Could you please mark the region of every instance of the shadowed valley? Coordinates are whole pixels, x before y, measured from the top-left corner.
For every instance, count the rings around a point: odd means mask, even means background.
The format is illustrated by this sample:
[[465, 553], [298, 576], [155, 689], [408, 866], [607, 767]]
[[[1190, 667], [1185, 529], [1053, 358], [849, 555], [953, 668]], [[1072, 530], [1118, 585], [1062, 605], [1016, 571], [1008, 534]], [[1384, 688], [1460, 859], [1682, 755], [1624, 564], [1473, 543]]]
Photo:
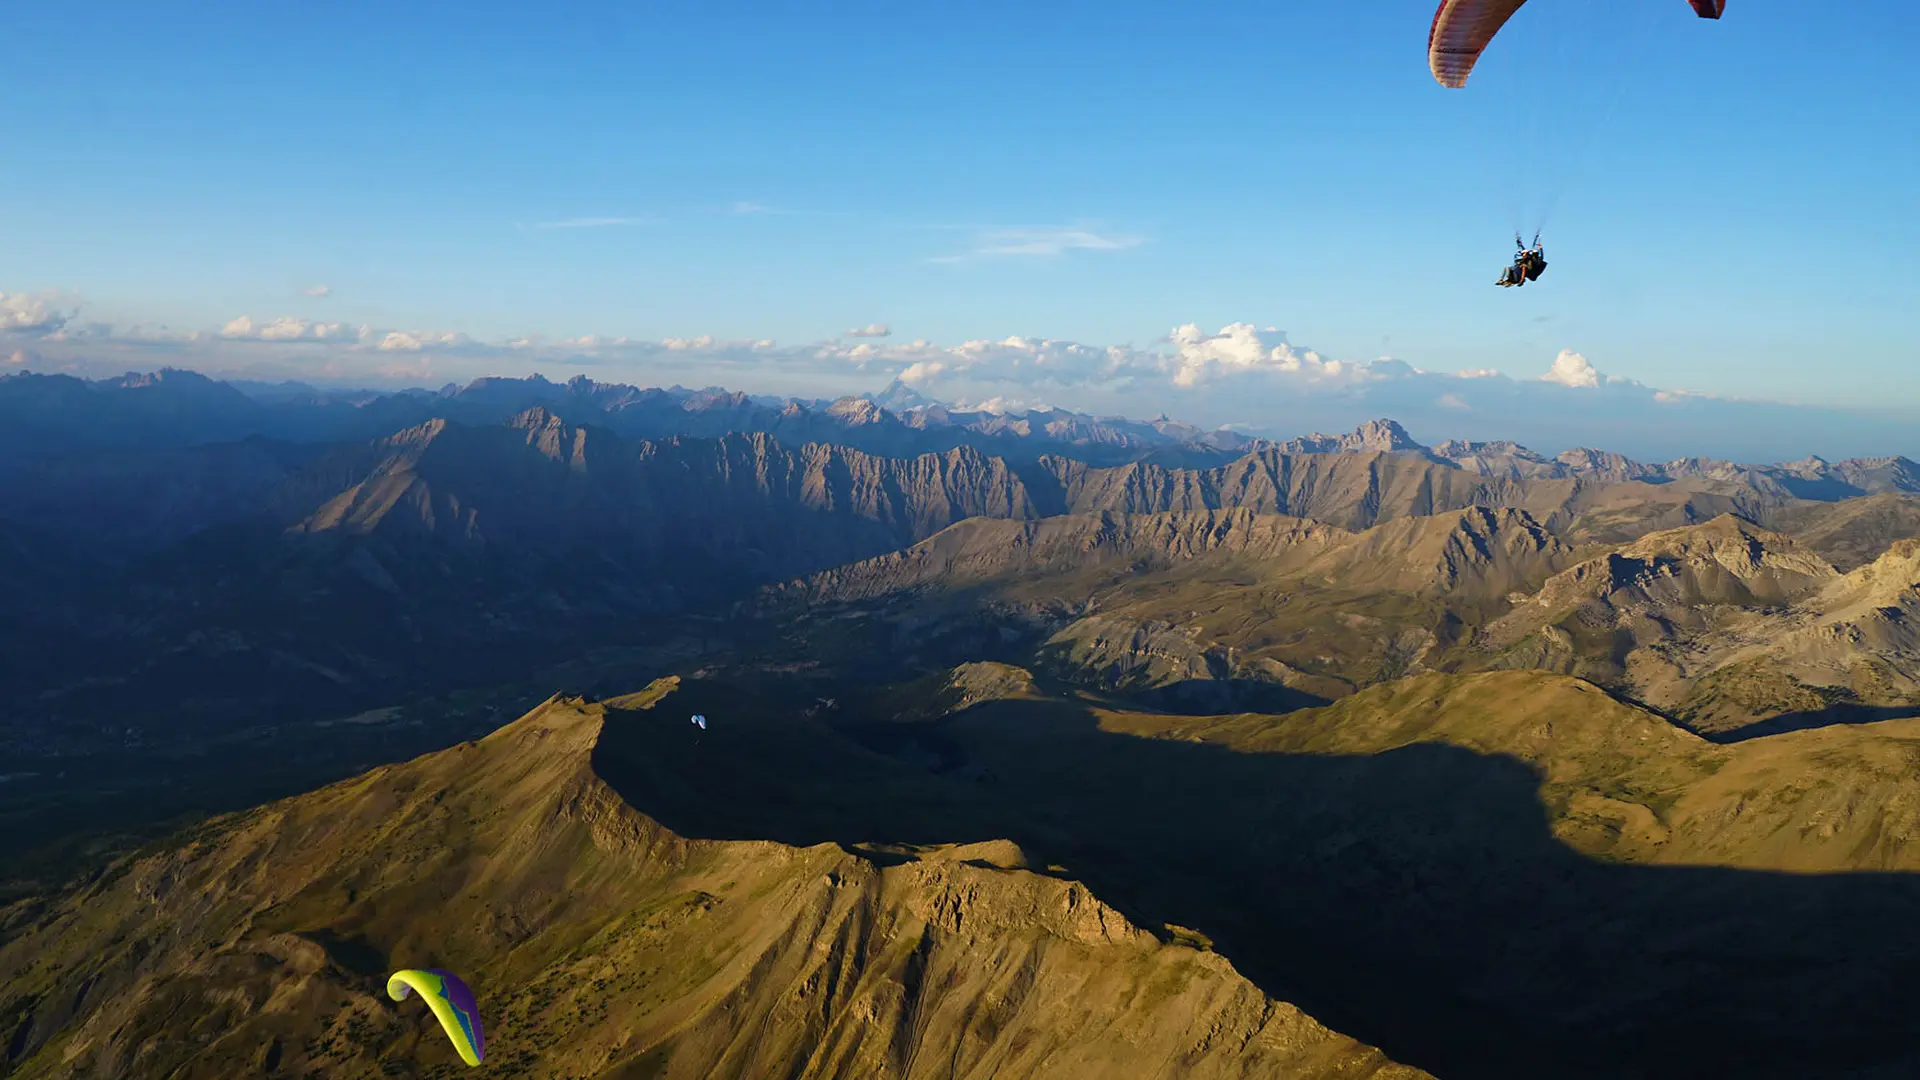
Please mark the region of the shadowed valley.
[[[35, 385], [46, 440], [60, 408], [147, 415], [114, 440], [77, 438], [14, 458], [0, 479], [6, 606], [0, 1025], [8, 1077], [459, 1075], [451, 1049], [379, 991], [395, 966], [452, 966], [480, 989], [496, 1073], [607, 1078], [738, 1076], [1893, 1077], [1920, 1066], [1903, 979], [1915, 956], [1920, 577], [1917, 470], [1901, 459], [1758, 466], [1690, 459], [1653, 466], [1592, 449], [1546, 457], [1510, 443], [1417, 443], [1394, 423], [1265, 444], [1067, 414], [992, 419], [864, 400], [816, 403], [494, 379], [433, 396], [228, 395], [178, 375], [111, 388]], [[183, 426], [160, 399], [225, 417]]]

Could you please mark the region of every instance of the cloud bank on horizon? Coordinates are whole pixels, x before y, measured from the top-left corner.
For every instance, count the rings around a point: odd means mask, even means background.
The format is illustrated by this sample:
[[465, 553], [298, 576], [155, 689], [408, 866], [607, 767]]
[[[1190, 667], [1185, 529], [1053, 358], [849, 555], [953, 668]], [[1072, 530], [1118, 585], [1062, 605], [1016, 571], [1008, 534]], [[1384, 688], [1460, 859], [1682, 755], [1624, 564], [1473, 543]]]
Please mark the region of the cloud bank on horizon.
[[1293, 344], [1280, 329], [1236, 322], [1213, 333], [1187, 323], [1150, 346], [1100, 345], [1022, 336], [939, 345], [925, 340], [887, 341], [893, 330], [879, 322], [807, 345], [703, 336], [654, 340], [595, 336], [481, 341], [460, 332], [389, 328], [291, 317], [237, 317], [215, 329], [185, 332], [149, 325], [122, 326], [81, 320], [79, 301], [60, 294], [0, 293], [0, 370], [62, 371], [94, 377], [174, 365], [225, 378], [302, 381], [324, 386], [418, 386], [537, 371], [555, 379], [585, 373], [598, 380], [709, 386], [810, 397], [876, 391], [893, 379], [936, 401], [1005, 411], [1050, 406], [1143, 419], [1164, 414], [1189, 423], [1278, 436], [1348, 428], [1381, 415], [1395, 417], [1421, 438], [1513, 439], [1544, 451], [1591, 445], [1652, 459], [1707, 453], [1751, 460], [1916, 453], [1913, 417], [1738, 399], [1647, 384], [1606, 374], [1579, 352], [1563, 349], [1540, 374], [1512, 375], [1487, 368], [1434, 373], [1399, 358], [1339, 359]]

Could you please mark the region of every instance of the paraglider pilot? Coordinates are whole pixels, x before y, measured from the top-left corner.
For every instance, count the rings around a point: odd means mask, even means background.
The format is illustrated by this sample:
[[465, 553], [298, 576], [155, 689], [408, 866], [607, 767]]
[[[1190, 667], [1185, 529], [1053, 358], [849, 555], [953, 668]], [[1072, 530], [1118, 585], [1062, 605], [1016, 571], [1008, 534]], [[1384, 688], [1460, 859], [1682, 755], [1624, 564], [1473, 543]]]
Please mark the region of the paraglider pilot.
[[1529, 281], [1537, 280], [1544, 271], [1547, 265], [1538, 236], [1534, 239], [1534, 245], [1529, 249], [1517, 234], [1516, 245], [1518, 250], [1511, 265], [1505, 269], [1495, 284], [1505, 287], [1522, 286]]

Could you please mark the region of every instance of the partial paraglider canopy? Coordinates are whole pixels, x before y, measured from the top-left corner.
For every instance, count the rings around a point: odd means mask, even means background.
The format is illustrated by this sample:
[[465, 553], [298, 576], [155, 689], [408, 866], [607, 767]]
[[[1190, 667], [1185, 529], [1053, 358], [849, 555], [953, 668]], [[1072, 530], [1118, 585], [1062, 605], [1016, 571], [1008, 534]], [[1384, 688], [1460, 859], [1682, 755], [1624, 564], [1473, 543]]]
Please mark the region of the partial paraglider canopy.
[[[1429, 36], [1429, 58], [1432, 74], [1443, 87], [1463, 88], [1481, 55], [1511, 17], [1525, 4], [1528, 0], [1442, 0], [1436, 12]], [[1687, 0], [1701, 18], [1718, 19], [1723, 14], [1726, 0]]]
[[[1509, 153], [1502, 152], [1499, 191], [1512, 201], [1515, 228], [1536, 231], [1531, 249], [1516, 236], [1517, 254], [1495, 283], [1503, 287], [1518, 287], [1539, 279], [1547, 265], [1537, 237], [1558, 203], [1561, 190], [1576, 172], [1572, 161], [1578, 154], [1556, 153], [1546, 148], [1546, 140], [1558, 138], [1584, 150], [1585, 144], [1574, 132], [1584, 130], [1590, 142], [1594, 123], [1604, 127], [1626, 86], [1626, 79], [1583, 79], [1573, 76], [1583, 68], [1563, 55], [1518, 58], [1513, 66], [1519, 82], [1499, 87], [1498, 101], [1513, 101], [1519, 129], [1510, 142], [1519, 148], [1523, 163], [1515, 172]], [[1434, 78], [1444, 87], [1463, 88], [1481, 56], [1528, 0], [1442, 0], [1436, 9], [1429, 35], [1429, 65]], [[1600, 0], [1584, 9], [1568, 0], [1540, 0], [1539, 28], [1523, 27], [1539, 39], [1527, 42], [1530, 50], [1549, 38], [1563, 48], [1576, 42], [1594, 44], [1596, 71], [1619, 71], [1626, 52], [1609, 38], [1610, 27], [1628, 20], [1613, 0]], [[1613, 105], [1575, 102], [1585, 87], [1610, 83], [1616, 88]], [[1700, 18], [1721, 19], [1727, 0], [1687, 0]], [[1575, 16], [1590, 14], [1595, 23], [1579, 35], [1574, 34]], [[1549, 91], [1542, 84], [1549, 76], [1559, 79]], [[1560, 109], [1561, 116], [1548, 117], [1549, 109]], [[1656, 19], [1646, 26], [1665, 25]]]
[[460, 978], [443, 969], [402, 969], [391, 974], [386, 987], [389, 998], [397, 1002], [405, 1000], [411, 990], [419, 993], [440, 1023], [461, 1059], [469, 1066], [478, 1066], [484, 1057], [485, 1042], [474, 994]]

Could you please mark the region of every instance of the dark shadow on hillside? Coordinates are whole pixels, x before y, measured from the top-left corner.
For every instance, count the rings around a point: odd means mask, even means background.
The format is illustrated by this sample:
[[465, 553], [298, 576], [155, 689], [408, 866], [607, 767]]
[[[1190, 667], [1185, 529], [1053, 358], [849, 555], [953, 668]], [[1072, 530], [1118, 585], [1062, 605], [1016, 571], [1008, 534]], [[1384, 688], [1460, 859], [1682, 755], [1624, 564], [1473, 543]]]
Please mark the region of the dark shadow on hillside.
[[[1449, 1080], [1488, 1077], [1776, 1077], [1906, 1075], [1920, 1060], [1920, 874], [1805, 875], [1605, 864], [1580, 855], [1551, 836], [1535, 773], [1519, 761], [1429, 743], [1364, 757], [1237, 753], [1215, 745], [1108, 734], [1078, 705], [1028, 701], [987, 703], [936, 726], [958, 757], [940, 774], [883, 755], [791, 710], [764, 709], [725, 687], [692, 685], [650, 713], [613, 714], [594, 764], [628, 802], [684, 836], [923, 846], [1004, 837], [1022, 845], [1033, 865], [1058, 864], [1149, 929], [1169, 922], [1201, 931], [1251, 980], [1330, 1025]], [[704, 710], [714, 723], [696, 743], [683, 713]]]
[[1837, 705], [1825, 709], [1800, 711], [1776, 716], [1729, 731], [1700, 734], [1711, 742], [1730, 744], [1795, 731], [1834, 726], [1863, 724], [1920, 716], [1920, 706], [1893, 706]]
[[1203, 716], [1245, 712], [1275, 715], [1330, 704], [1330, 699], [1265, 680], [1234, 678], [1190, 679], [1145, 691], [1127, 694], [1127, 698], [1146, 709], [1170, 714]]

